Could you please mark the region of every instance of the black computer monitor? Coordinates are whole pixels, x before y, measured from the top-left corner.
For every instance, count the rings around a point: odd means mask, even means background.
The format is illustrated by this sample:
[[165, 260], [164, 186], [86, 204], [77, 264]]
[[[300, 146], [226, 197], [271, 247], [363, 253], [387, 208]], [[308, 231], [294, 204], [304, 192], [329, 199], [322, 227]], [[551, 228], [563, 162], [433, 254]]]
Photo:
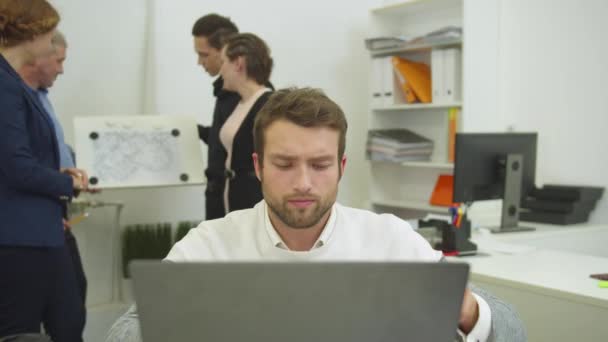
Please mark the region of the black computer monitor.
[[454, 185], [453, 201], [466, 203], [475, 201], [495, 199], [503, 199], [503, 207], [500, 227], [491, 230], [495, 232], [506, 232], [528, 230], [533, 229], [518, 226], [520, 204], [535, 186], [537, 133], [456, 133], [455, 150]]

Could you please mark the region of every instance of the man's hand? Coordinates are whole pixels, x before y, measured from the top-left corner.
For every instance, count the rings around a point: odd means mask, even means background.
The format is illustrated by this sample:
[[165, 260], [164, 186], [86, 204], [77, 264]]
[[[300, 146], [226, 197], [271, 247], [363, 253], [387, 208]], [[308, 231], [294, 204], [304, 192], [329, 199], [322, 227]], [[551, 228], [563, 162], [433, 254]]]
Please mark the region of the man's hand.
[[72, 228], [69, 223], [66, 219], [63, 219], [63, 223], [64, 231], [69, 230]]
[[479, 316], [479, 309], [478, 304], [476, 299], [473, 295], [470, 289], [466, 288], [462, 305], [459, 323], [459, 329], [466, 334], [469, 334], [473, 328], [476, 324]]
[[62, 168], [61, 172], [72, 176], [74, 189], [80, 191], [88, 191], [88, 175], [85, 170], [80, 169], [76, 168]]

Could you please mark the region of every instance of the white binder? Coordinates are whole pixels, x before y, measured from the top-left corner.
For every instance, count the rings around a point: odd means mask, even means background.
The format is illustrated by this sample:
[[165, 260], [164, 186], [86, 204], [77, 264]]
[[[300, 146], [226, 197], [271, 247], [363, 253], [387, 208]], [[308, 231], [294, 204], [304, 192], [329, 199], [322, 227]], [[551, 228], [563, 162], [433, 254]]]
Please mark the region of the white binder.
[[394, 83], [395, 83], [393, 67], [391, 59], [391, 55], [387, 57], [382, 57], [383, 79], [383, 91], [384, 105], [385, 107], [394, 105], [395, 102], [394, 97]]
[[431, 53], [431, 64], [432, 98], [432, 103], [446, 103], [446, 92], [444, 83], [445, 81], [444, 58], [444, 50], [440, 49], [433, 49]]
[[456, 48], [452, 48], [448, 49], [445, 49], [443, 53], [443, 62], [444, 72], [445, 102], [459, 102], [462, 98], [462, 61], [461, 50]]
[[370, 74], [371, 83], [371, 99], [370, 103], [372, 108], [384, 107], [383, 83], [383, 58], [373, 58], [371, 61], [371, 76]]

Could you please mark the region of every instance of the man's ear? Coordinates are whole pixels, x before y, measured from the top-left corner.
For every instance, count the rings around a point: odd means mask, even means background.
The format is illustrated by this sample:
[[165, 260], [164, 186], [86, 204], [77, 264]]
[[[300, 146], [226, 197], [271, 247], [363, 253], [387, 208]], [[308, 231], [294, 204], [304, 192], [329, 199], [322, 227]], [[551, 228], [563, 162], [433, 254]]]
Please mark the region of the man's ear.
[[238, 56], [236, 60], [237, 70], [240, 72], [245, 72], [246, 68], [246, 61], [244, 56]]
[[261, 181], [261, 162], [257, 153], [253, 153], [252, 156], [254, 167], [255, 173], [257, 178]]
[[347, 159], [346, 155], [343, 155], [341, 160], [340, 163], [340, 180], [344, 173], [346, 165]]

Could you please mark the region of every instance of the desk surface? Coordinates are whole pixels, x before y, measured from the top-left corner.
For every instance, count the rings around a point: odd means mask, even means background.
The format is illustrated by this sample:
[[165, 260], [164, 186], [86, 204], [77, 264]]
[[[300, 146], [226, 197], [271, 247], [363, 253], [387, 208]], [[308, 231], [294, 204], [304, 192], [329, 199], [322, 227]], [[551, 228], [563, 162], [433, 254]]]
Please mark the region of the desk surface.
[[[474, 232], [472, 240], [478, 244], [480, 253], [475, 256], [459, 258], [458, 260], [470, 263], [471, 267], [472, 277], [481, 280], [518, 288], [547, 295], [591, 305], [597, 305], [608, 309], [608, 289], [599, 288], [598, 280], [590, 278], [589, 274], [608, 273], [608, 257], [597, 256], [600, 248], [608, 249], [608, 225], [578, 225], [569, 227], [534, 224], [528, 224], [536, 227], [538, 231], [497, 234]], [[592, 245], [574, 245], [572, 249], [578, 252], [564, 251], [562, 247], [566, 246], [574, 239], [584, 239]]]

